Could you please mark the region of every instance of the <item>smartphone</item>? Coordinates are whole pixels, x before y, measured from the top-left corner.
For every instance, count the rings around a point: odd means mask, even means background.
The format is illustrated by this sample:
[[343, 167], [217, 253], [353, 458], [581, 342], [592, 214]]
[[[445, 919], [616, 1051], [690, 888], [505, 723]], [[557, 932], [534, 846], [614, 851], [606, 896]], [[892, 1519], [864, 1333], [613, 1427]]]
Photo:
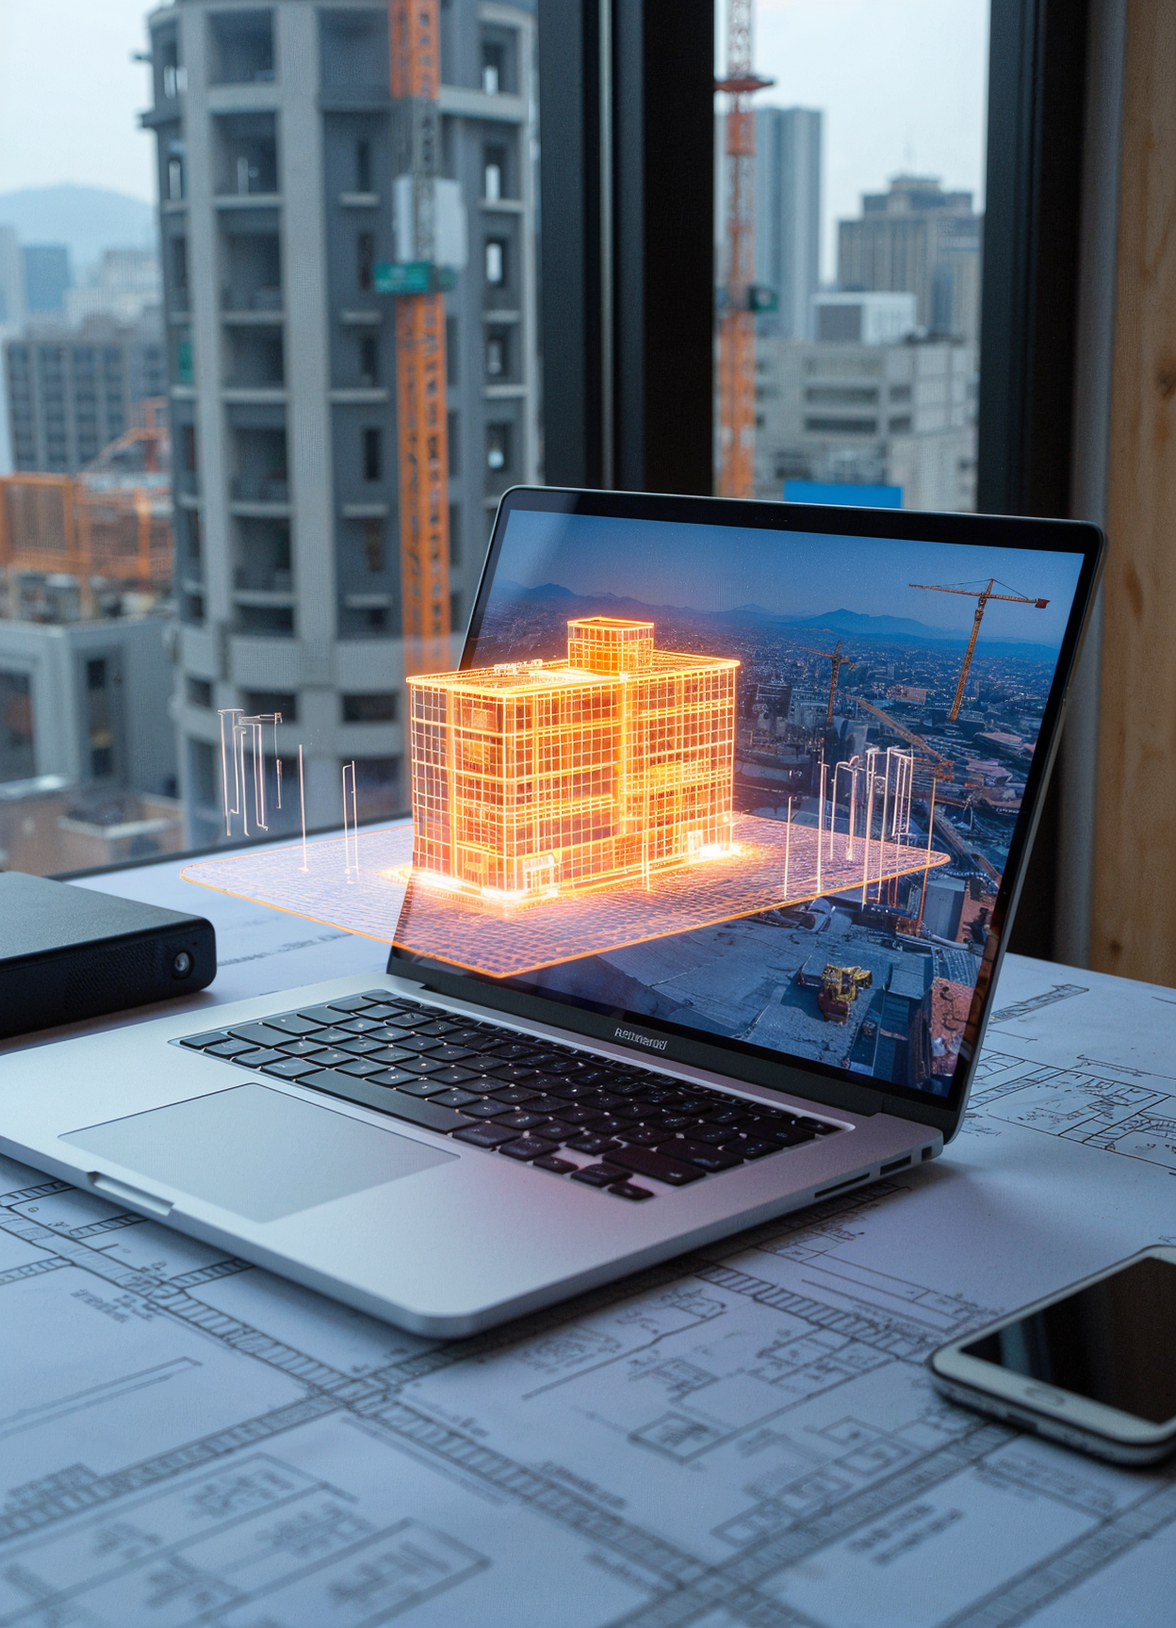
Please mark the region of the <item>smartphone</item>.
[[1151, 1464], [1176, 1449], [1176, 1248], [1156, 1246], [936, 1350], [927, 1361], [936, 1387], [948, 1398], [1106, 1460], [1123, 1464]]

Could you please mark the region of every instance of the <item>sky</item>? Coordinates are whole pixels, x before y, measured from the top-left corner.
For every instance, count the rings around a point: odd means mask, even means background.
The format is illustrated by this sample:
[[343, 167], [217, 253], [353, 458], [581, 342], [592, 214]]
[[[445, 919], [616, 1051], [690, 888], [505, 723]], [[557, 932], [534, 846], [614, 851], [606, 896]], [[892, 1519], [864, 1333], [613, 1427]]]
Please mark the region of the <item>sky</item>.
[[[832, 273], [831, 246], [836, 218], [858, 213], [860, 191], [884, 189], [888, 178], [906, 167], [941, 175], [947, 184], [982, 192], [988, 0], [756, 0], [755, 66], [778, 83], [759, 97], [760, 103], [825, 109], [826, 276]], [[0, 192], [72, 182], [104, 187], [152, 200], [151, 137], [137, 129], [136, 116], [147, 104], [147, 69], [130, 58], [145, 47], [147, 6], [140, 0], [0, 0]]]
[[148, 69], [131, 55], [147, 48], [146, 7], [141, 0], [0, 0], [0, 193], [70, 182], [118, 191], [153, 202], [152, 137], [137, 128], [137, 114], [148, 106]]
[[[861, 191], [885, 191], [889, 177], [905, 170], [938, 175], [949, 188], [974, 190], [978, 206], [983, 198], [989, 0], [757, 0], [754, 19], [754, 66], [777, 83], [756, 98], [757, 105], [802, 106], [824, 110], [824, 213], [822, 277], [830, 281], [835, 274], [835, 222], [859, 214]], [[722, 69], [725, 49], [720, 0], [719, 63]]]
[[1015, 593], [1051, 601], [1044, 610], [990, 600], [984, 616], [985, 639], [1005, 639], [1060, 646], [1081, 564], [1078, 556], [996, 548], [751, 530], [518, 512], [511, 516], [497, 568], [499, 576], [531, 588], [554, 582], [578, 594], [631, 596], [646, 604], [721, 611], [752, 604], [784, 616], [809, 617], [844, 609], [861, 614], [909, 618], [961, 637], [971, 630], [975, 600], [909, 587], [914, 582], [938, 585], [984, 582], [993, 576], [1007, 580]]

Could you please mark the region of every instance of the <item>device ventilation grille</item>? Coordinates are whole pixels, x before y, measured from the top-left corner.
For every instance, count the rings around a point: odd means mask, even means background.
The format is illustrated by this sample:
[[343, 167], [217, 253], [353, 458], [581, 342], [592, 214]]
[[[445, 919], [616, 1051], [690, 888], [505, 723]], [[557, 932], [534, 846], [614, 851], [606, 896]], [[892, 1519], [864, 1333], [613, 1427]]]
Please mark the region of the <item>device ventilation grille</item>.
[[141, 990], [144, 999], [150, 998], [150, 987], [157, 976], [157, 961], [161, 947], [151, 942], [139, 942], [88, 957], [71, 972], [66, 984], [63, 1006], [73, 1018], [111, 1010], [125, 1003], [128, 990]]

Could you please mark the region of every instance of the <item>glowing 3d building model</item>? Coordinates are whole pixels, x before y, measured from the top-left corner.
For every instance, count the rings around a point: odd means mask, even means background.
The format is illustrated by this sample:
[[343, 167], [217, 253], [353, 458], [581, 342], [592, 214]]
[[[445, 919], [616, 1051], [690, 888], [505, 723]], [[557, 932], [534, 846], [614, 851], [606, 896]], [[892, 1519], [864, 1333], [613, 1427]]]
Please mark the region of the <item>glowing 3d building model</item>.
[[657, 649], [654, 623], [591, 617], [568, 621], [568, 659], [507, 664], [410, 678], [414, 876], [425, 885], [508, 907], [620, 884], [648, 886], [651, 876], [731, 852], [736, 660]]

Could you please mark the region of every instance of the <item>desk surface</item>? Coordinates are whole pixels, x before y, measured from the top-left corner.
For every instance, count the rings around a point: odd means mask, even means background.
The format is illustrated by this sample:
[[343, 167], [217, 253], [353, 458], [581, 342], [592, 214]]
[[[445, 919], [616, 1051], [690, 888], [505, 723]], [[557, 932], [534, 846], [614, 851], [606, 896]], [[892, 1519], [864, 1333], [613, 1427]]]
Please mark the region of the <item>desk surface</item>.
[[[1013, 957], [1007, 962], [966, 1128], [936, 1165], [768, 1226], [484, 1336], [449, 1344], [408, 1336], [2, 1158], [0, 1174], [0, 1623], [252, 1628], [358, 1628], [404, 1614], [414, 1628], [686, 1628], [1012, 1628], [1170, 1628], [1176, 1561], [1176, 1481], [1171, 1473], [1118, 1472], [944, 1405], [928, 1387], [921, 1359], [943, 1339], [1157, 1240], [1176, 1242], [1176, 993]], [[382, 947], [214, 893], [195, 894], [172, 864], [92, 879], [97, 889], [207, 913], [217, 926], [222, 972], [194, 1008], [383, 966]]]

